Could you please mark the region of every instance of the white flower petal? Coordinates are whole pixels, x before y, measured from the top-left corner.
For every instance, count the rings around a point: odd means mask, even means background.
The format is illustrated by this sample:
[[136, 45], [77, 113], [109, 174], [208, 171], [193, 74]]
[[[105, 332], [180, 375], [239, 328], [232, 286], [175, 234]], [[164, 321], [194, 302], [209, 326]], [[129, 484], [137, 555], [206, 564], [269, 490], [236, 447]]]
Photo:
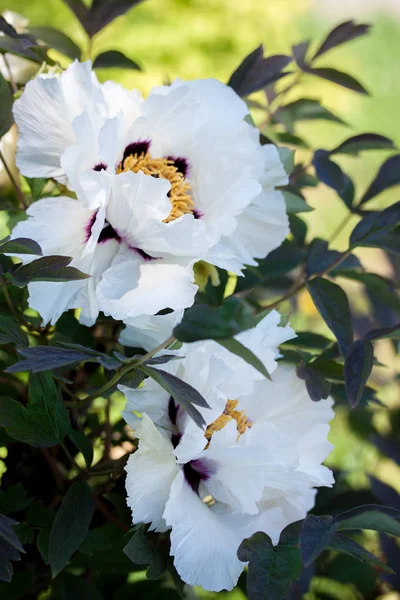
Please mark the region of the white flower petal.
[[193, 491], [185, 480], [183, 473], [179, 472], [172, 485], [171, 492], [164, 514], [164, 518], [168, 526], [172, 527], [171, 536], [171, 553], [174, 557], [174, 564], [183, 581], [191, 585], [199, 585], [208, 590], [212, 591], [231, 590], [235, 585], [245, 565], [238, 560], [236, 552], [242, 540], [235, 529], [227, 526], [221, 520]]
[[193, 283], [193, 273], [191, 268], [165, 262], [161, 260], [151, 260], [147, 262], [132, 250], [123, 247], [109, 269], [105, 272], [97, 289], [97, 293], [101, 309], [106, 315], [110, 315], [119, 320], [123, 320], [141, 315], [155, 314], [164, 308], [180, 309], [192, 305], [197, 288]]
[[184, 310], [177, 310], [164, 315], [141, 316], [125, 320], [126, 326], [122, 331], [119, 338], [119, 343], [125, 346], [141, 347], [149, 351], [161, 344], [165, 340], [172, 335], [173, 328], [182, 320]]
[[60, 165], [60, 158], [66, 148], [75, 142], [75, 138], [72, 127], [72, 122], [75, 117], [82, 113], [86, 107], [93, 112], [94, 119], [97, 114], [104, 113], [105, 107], [102, 97], [100, 87], [92, 70], [90, 62], [82, 63], [76, 61], [58, 77], [49, 77], [39, 76], [28, 83], [23, 94], [14, 104], [13, 112], [19, 131], [19, 137], [17, 157], [17, 164], [21, 172], [28, 177], [53, 177], [60, 180], [65, 181], [64, 173]]
[[136, 435], [139, 439], [139, 449], [130, 456], [126, 468], [127, 476], [126, 480], [127, 502], [131, 509], [134, 523], [151, 523], [150, 530], [163, 531], [167, 530], [163, 517], [166, 504], [170, 494], [170, 489], [178, 470], [176, 464], [175, 458], [172, 452], [173, 447], [170, 441], [160, 433], [147, 415], [143, 413], [142, 420], [137, 424]]

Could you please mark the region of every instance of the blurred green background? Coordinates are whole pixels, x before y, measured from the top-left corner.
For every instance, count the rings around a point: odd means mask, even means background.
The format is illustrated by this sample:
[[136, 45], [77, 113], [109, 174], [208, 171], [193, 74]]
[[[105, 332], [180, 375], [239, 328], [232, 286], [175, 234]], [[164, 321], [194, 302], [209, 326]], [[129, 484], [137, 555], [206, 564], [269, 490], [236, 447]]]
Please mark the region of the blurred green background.
[[[333, 67], [353, 75], [370, 91], [370, 96], [363, 96], [313, 77], [305, 77], [287, 101], [302, 97], [317, 98], [350, 126], [323, 121], [308, 122], [299, 126], [299, 132], [312, 148], [332, 148], [347, 137], [363, 132], [374, 132], [389, 136], [400, 146], [400, 120], [398, 115], [400, 99], [399, 59], [400, 55], [400, 0], [373, 0], [366, 2], [354, 0], [222, 0], [147, 0], [114, 22], [94, 38], [93, 56], [107, 49], [120, 50], [141, 65], [143, 71], [125, 70], [99, 70], [100, 80], [113, 79], [129, 87], [137, 87], [145, 95], [151, 87], [178, 77], [185, 79], [213, 77], [226, 81], [243, 58], [262, 42], [267, 54], [290, 53], [292, 45], [308, 39], [318, 44], [333, 26], [349, 18], [374, 25], [369, 35], [329, 52], [318, 65]], [[328, 464], [344, 469], [355, 488], [366, 484], [365, 472], [375, 475], [400, 490], [400, 469], [390, 461], [380, 457], [376, 448], [365, 442], [348, 424], [346, 414], [339, 409], [331, 440], [336, 446]], [[10, 9], [27, 17], [33, 27], [47, 25], [61, 29], [82, 47], [87, 47], [87, 39], [77, 20], [61, 0], [0, 0], [0, 12]], [[316, 210], [306, 215], [312, 234], [328, 238], [347, 212], [343, 204], [332, 191], [321, 187], [307, 193], [307, 200]], [[399, 407], [398, 388], [391, 383], [397, 368], [393, 351], [387, 339], [377, 343], [377, 358], [392, 367], [388, 369], [376, 369], [375, 385], [381, 389], [380, 398], [391, 407]], [[343, 157], [338, 161], [354, 178], [359, 196], [366, 189], [386, 154], [372, 152], [359, 158]], [[291, 319], [296, 328], [304, 329], [310, 325], [316, 331], [327, 333], [306, 295], [300, 298], [300, 314]], [[378, 250], [364, 251], [359, 256], [371, 272], [393, 275], [392, 267]], [[363, 310], [363, 300], [357, 297], [357, 287], [346, 284], [353, 310], [357, 313]], [[399, 199], [395, 190], [383, 194], [368, 207], [385, 206]], [[355, 224], [353, 219], [335, 240], [335, 246], [344, 250], [349, 233]], [[221, 596], [231, 600], [245, 598], [241, 591]], [[375, 424], [381, 431], [385, 431], [385, 422]], [[215, 594], [203, 594], [208, 598]]]

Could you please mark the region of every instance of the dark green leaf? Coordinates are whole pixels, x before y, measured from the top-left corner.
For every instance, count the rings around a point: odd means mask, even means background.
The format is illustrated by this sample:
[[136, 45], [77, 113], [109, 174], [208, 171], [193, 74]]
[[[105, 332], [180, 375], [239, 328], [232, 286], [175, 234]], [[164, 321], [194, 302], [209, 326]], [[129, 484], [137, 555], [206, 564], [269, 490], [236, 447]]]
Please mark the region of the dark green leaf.
[[95, 59], [93, 64], [93, 68], [115, 68], [130, 69], [141, 70], [141, 67], [134, 61], [121, 52], [114, 50], [110, 50], [102, 53], [98, 55]]
[[368, 188], [360, 200], [360, 204], [363, 204], [387, 189], [400, 184], [400, 153], [387, 159], [382, 165], [377, 175]]
[[0, 252], [3, 254], [17, 255], [21, 254], [42, 256], [42, 251], [38, 243], [34, 241], [27, 238], [18, 238], [10, 240], [10, 238], [8, 237], [0, 241]]
[[291, 175], [294, 169], [294, 162], [295, 152], [291, 149], [280, 145], [277, 149], [285, 171], [288, 176]]
[[363, 395], [364, 389], [372, 369], [373, 361], [373, 347], [370, 342], [362, 340], [356, 340], [349, 348], [345, 358], [344, 372], [346, 392], [350, 405], [354, 408], [359, 402]]
[[93, 584], [93, 583], [78, 575], [75, 576], [67, 572], [63, 572], [54, 583], [54, 587], [59, 591], [61, 600], [104, 600], [103, 596], [97, 588]]
[[344, 291], [336, 284], [326, 279], [320, 278], [315, 278], [307, 283], [307, 288], [317, 309], [337, 339], [341, 353], [344, 357], [353, 340], [353, 334], [352, 323], [349, 305], [347, 297]]
[[400, 313], [400, 298], [392, 281], [374, 273], [366, 273], [357, 271], [349, 270], [339, 272], [341, 276], [353, 280], [358, 281], [363, 284], [368, 292], [374, 293], [381, 303]]
[[366, 133], [350, 137], [329, 152], [330, 155], [340, 153], [345, 154], [358, 155], [360, 151], [385, 149], [394, 149], [396, 148], [392, 140], [382, 135], [371, 133]]
[[262, 532], [257, 532], [242, 542], [238, 550], [238, 559], [244, 562], [249, 562], [247, 581], [248, 596], [250, 600], [282, 600], [287, 592], [291, 581], [295, 581], [300, 575], [302, 568], [298, 546], [298, 529], [290, 526], [282, 532], [278, 545], [274, 546], [268, 535]]
[[369, 340], [373, 340], [383, 338], [400, 339], [400, 323], [392, 327], [387, 328], [375, 329], [370, 331], [365, 335], [364, 339]]
[[68, 413], [59, 396], [51, 376], [48, 372], [30, 376], [29, 396], [30, 400], [27, 407], [10, 398], [0, 397], [0, 423], [11, 437], [37, 447], [47, 447], [56, 445], [64, 438], [70, 426]]
[[24, 359], [7, 368], [7, 372], [11, 372], [31, 371], [34, 373], [61, 368], [65, 366], [83, 362], [97, 362], [107, 369], [114, 369], [122, 364], [117, 359], [96, 351], [78, 345], [68, 344], [69, 347], [61, 348], [53, 346], [39, 346], [28, 348], [19, 348], [18, 350]]
[[344, 173], [339, 165], [331, 160], [330, 160], [328, 151], [323, 150], [316, 150], [312, 163], [315, 168], [317, 177], [326, 185], [334, 189], [349, 208], [352, 206], [354, 199], [355, 192], [353, 183], [349, 176]]
[[29, 346], [29, 341], [26, 333], [21, 329], [19, 324], [11, 317], [6, 317], [0, 314], [0, 344], [4, 344], [11, 343], [15, 344], [19, 346]]
[[67, 266], [72, 261], [72, 257], [52, 256], [44, 256], [25, 265], [19, 266], [8, 275], [14, 285], [20, 286], [24, 286], [31, 282], [45, 281], [50, 282], [66, 282], [87, 279], [91, 276], [83, 273], [74, 267]]
[[52, 526], [49, 543], [49, 561], [53, 576], [54, 577], [64, 568], [75, 551], [77, 550], [87, 534], [93, 513], [93, 504], [90, 489], [86, 482], [82, 481], [73, 483], [66, 494]]
[[0, 581], [11, 582], [13, 574], [13, 567], [10, 561], [20, 561], [20, 552], [25, 552], [13, 528], [13, 526], [17, 525], [17, 522], [10, 518], [0, 514]]
[[368, 33], [371, 25], [361, 24], [357, 24], [351, 20], [340, 24], [330, 31], [326, 38], [314, 55], [313, 60], [324, 53], [325, 53], [331, 49], [364, 35]]
[[8, 132], [14, 121], [13, 116], [12, 110], [13, 102], [13, 95], [9, 84], [4, 78], [0, 72], [0, 104], [1, 108], [0, 119], [0, 138], [6, 133]]
[[69, 37], [64, 32], [52, 27], [45, 27], [31, 27], [30, 31], [36, 38], [41, 40], [46, 43], [49, 47], [53, 48], [63, 54], [74, 60], [75, 59], [79, 60], [81, 56], [81, 51], [78, 45]]
[[172, 396], [173, 399], [185, 409], [187, 413], [195, 422], [198, 426], [202, 427], [205, 423], [203, 417], [194, 405], [202, 407], [209, 408], [208, 404], [201, 394], [191, 386], [177, 377], [160, 369], [156, 369], [148, 366], [140, 365], [138, 368], [155, 381]]
[[277, 132], [274, 136], [276, 141], [284, 145], [290, 145], [301, 148], [309, 149], [309, 145], [300, 137], [286, 132]]
[[[376, 212], [370, 213], [361, 220], [356, 226], [352, 232], [350, 238], [350, 244], [352, 248], [357, 246], [378, 247], [397, 253], [400, 251], [399, 235], [391, 235], [392, 230], [400, 223], [400, 202], [398, 202], [380, 212]], [[393, 242], [393, 246], [389, 245]]]
[[227, 339], [218, 339], [217, 342], [229, 351], [243, 359], [246, 362], [252, 366], [258, 371], [265, 377], [271, 381], [271, 377], [264, 365], [258, 357], [249, 349], [237, 340], [234, 338], [229, 338]]
[[317, 402], [328, 397], [331, 390], [331, 384], [317, 371], [312, 368], [312, 366], [305, 364], [302, 360], [296, 371], [298, 377], [305, 381], [308, 393], [312, 401]]
[[349, 555], [363, 562], [365, 561], [374, 564], [379, 565], [382, 569], [392, 571], [376, 557], [365, 549], [354, 540], [344, 535], [335, 533], [327, 546], [326, 550], [332, 550]]
[[186, 310], [182, 321], [174, 328], [173, 335], [178, 339], [184, 342], [192, 342], [200, 340], [211, 339], [217, 340], [232, 337], [238, 333], [254, 326], [254, 316], [253, 311], [249, 305], [244, 301], [236, 297], [229, 297], [220, 307], [212, 307], [207, 305], [197, 304]]
[[82, 454], [85, 460], [87, 468], [91, 467], [93, 460], [94, 453], [92, 444], [89, 439], [82, 431], [75, 430], [70, 426], [68, 433], [68, 435], [77, 448]]
[[20, 481], [19, 483], [9, 486], [8, 489], [0, 490], [0, 512], [10, 514], [14, 512], [18, 512], [26, 508], [33, 502], [32, 498], [27, 497], [27, 493], [22, 483]]
[[[315, 238], [310, 245], [307, 260], [306, 273], [307, 277], [322, 272], [340, 258], [341, 254], [334, 250], [328, 250], [328, 242], [321, 239]], [[354, 255], [350, 255], [336, 267], [335, 267], [329, 272], [332, 276], [333, 274], [351, 269], [360, 268], [363, 268], [358, 258]]]
[[6, 542], [12, 547], [18, 551], [23, 553], [25, 552], [18, 538], [13, 529], [13, 526], [18, 524], [16, 521], [4, 515], [0, 514], [0, 538]]
[[302, 525], [300, 535], [300, 551], [303, 564], [306, 566], [310, 565], [329, 544], [338, 526], [337, 524], [333, 522], [333, 517], [328, 515], [319, 516], [313, 515], [308, 515]]
[[335, 523], [338, 524], [338, 530], [343, 531], [348, 531], [360, 529], [368, 529], [400, 537], [400, 524], [398, 521], [400, 518], [400, 511], [389, 507], [371, 504], [356, 507], [338, 515], [334, 519]]
[[358, 81], [353, 77], [348, 74], [333, 68], [307, 68], [305, 72], [319, 77], [328, 80], [341, 86], [361, 94], [368, 95], [368, 92], [364, 86]]
[[227, 85], [233, 88], [238, 95], [244, 97], [265, 87], [276, 81], [286, 75], [281, 71], [292, 61], [291, 57], [283, 55], [270, 56], [264, 59], [264, 47], [261, 45], [248, 55], [230, 77]]
[[150, 565], [154, 559], [154, 551], [151, 542], [146, 537], [144, 527], [141, 525], [133, 535], [123, 550], [124, 552], [133, 563], [140, 565]]
[[289, 126], [289, 129], [296, 121], [313, 120], [326, 120], [335, 122], [345, 124], [343, 120], [335, 115], [330, 111], [320, 104], [319, 100], [310, 98], [302, 98], [280, 107], [274, 116], [280, 121]]

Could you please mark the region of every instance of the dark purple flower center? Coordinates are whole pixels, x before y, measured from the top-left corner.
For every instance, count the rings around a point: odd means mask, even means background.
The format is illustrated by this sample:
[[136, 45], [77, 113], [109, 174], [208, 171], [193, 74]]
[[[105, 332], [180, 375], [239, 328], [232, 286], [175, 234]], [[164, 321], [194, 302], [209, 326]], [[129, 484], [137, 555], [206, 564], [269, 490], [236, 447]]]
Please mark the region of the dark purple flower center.
[[107, 169], [107, 165], [104, 164], [104, 163], [100, 163], [96, 165], [93, 168], [94, 171], [100, 171], [105, 170]]
[[182, 174], [185, 179], [189, 170], [189, 164], [186, 158], [182, 157], [180, 157], [168, 156], [167, 159], [172, 161], [177, 170]]
[[122, 161], [122, 164], [127, 157], [136, 155], [139, 156], [142, 154], [146, 154], [149, 150], [151, 144], [150, 140], [141, 140], [143, 141], [138, 141], [130, 144], [125, 148]]
[[191, 461], [187, 463], [183, 466], [183, 472], [186, 480], [194, 492], [198, 494], [199, 490], [200, 483], [203, 481], [207, 481], [216, 471], [216, 465], [213, 461], [206, 459], [197, 459]]

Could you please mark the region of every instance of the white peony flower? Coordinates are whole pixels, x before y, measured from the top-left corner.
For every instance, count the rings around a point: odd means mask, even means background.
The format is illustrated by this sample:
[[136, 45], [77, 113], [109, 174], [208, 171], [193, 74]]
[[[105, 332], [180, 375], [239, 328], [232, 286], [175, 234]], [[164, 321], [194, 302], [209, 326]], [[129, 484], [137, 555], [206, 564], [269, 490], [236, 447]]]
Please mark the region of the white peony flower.
[[[89, 62], [81, 64], [76, 62], [58, 77], [38, 77], [27, 85], [24, 93], [14, 106], [15, 119], [19, 129], [17, 164], [24, 175], [31, 177], [53, 177], [65, 183], [93, 208], [108, 202], [115, 181], [128, 172], [141, 172], [149, 178], [158, 178], [165, 183], [165, 195], [169, 201], [169, 211], [162, 221], [180, 228], [182, 244], [177, 255], [204, 260], [238, 273], [247, 264], [256, 264], [254, 259], [264, 257], [281, 243], [288, 232], [288, 223], [283, 196], [275, 187], [287, 183], [287, 178], [276, 148], [271, 145], [261, 147], [257, 130], [243, 120], [249, 109], [231, 88], [215, 80], [175, 81], [171, 86], [154, 88], [144, 102], [137, 91], [128, 91], [114, 83], [99, 84]], [[119, 268], [110, 284], [102, 286], [101, 295], [115, 301], [111, 293], [114, 288], [124, 285], [124, 270]], [[147, 197], [136, 199], [141, 204], [148, 201]], [[137, 189], [137, 195], [143, 194], [144, 190]]]
[[[166, 364], [161, 367], [176, 375], [200, 391], [211, 409], [199, 409], [206, 422], [206, 430], [199, 429], [174, 400], [152, 380], [147, 379], [139, 390], [120, 387], [128, 399], [124, 416], [139, 440], [139, 448], [129, 459], [126, 469], [127, 473], [126, 488], [134, 523], [147, 523], [152, 531], [171, 531], [171, 551], [176, 569], [185, 582], [214, 591], [233, 588], [245, 565], [237, 559], [237, 550], [242, 540], [258, 531], [265, 531], [276, 544], [284, 526], [305, 517], [314, 504], [315, 487], [333, 485], [332, 472], [321, 464], [331, 450], [327, 437], [330, 420], [333, 416], [331, 399], [315, 403], [310, 400], [303, 381], [297, 378], [294, 368], [275, 364], [277, 349], [270, 344], [271, 356], [263, 361], [273, 376], [273, 381], [253, 378], [250, 385], [242, 387], [245, 391], [234, 394], [226, 385], [230, 378], [239, 381], [249, 376], [247, 365], [242, 361], [232, 368], [224, 356], [216, 357], [212, 341], [184, 345], [184, 358]], [[248, 333], [247, 345], [254, 351], [260, 334], [259, 325]], [[293, 337], [290, 328], [283, 328], [282, 338]], [[271, 321], [264, 331], [274, 328]]]
[[[33, 203], [27, 211], [28, 219], [17, 224], [12, 233], [12, 238], [25, 237], [38, 241], [44, 255], [62, 255], [74, 257], [71, 265], [91, 275], [90, 279], [62, 283], [38, 282], [29, 284], [29, 304], [41, 314], [44, 322], [54, 323], [64, 311], [70, 308], [82, 308], [80, 319], [86, 326], [94, 323], [100, 310], [116, 319], [124, 319], [126, 315], [153, 315], [166, 307], [180, 308], [191, 305], [197, 288], [193, 283], [192, 259], [183, 260], [180, 255], [184, 241], [179, 231], [181, 222], [164, 223], [164, 219], [170, 212], [170, 203], [166, 194], [168, 184], [165, 180], [148, 177], [142, 173], [127, 172], [112, 181], [109, 200], [105, 207], [99, 199], [97, 208], [90, 208], [85, 202], [66, 197], [46, 198]], [[23, 262], [30, 262], [32, 257], [22, 256]]]

